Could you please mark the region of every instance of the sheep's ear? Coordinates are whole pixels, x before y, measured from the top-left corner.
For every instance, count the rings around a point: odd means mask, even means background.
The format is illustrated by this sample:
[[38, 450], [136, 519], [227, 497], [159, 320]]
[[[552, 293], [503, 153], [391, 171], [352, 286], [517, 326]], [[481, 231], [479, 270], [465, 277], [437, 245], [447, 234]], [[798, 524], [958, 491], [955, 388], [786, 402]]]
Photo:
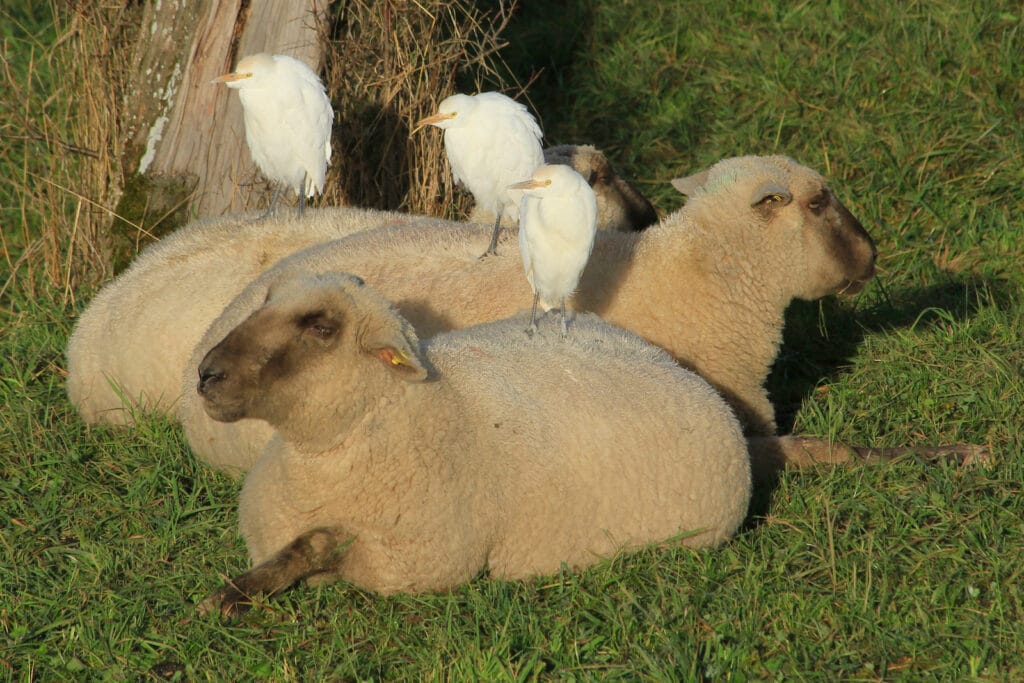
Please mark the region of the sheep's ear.
[[382, 363], [387, 367], [394, 370], [401, 377], [410, 381], [419, 381], [426, 378], [427, 372], [420, 358], [411, 348], [399, 346], [383, 346], [372, 351]]
[[765, 205], [782, 206], [789, 204], [792, 200], [792, 195], [790, 191], [778, 183], [773, 181], [768, 181], [758, 186], [751, 198], [751, 206]]
[[389, 303], [364, 285], [362, 279], [356, 278], [359, 285], [348, 292], [353, 298], [352, 306], [356, 309], [352, 317], [357, 321], [353, 329], [357, 349], [376, 358], [389, 370], [409, 381], [420, 381], [425, 379], [428, 373], [423, 359], [419, 353], [419, 341], [411, 324]]
[[363, 327], [359, 336], [361, 347], [368, 353], [376, 357], [385, 367], [395, 372], [404, 379], [411, 381], [419, 381], [426, 378], [427, 371], [418, 351], [419, 343], [411, 325], [393, 310], [389, 310], [386, 316], [368, 316], [363, 322]]
[[708, 171], [706, 170], [686, 177], [676, 178], [671, 181], [672, 186], [679, 192], [685, 196], [691, 197], [704, 187], [708, 179]]

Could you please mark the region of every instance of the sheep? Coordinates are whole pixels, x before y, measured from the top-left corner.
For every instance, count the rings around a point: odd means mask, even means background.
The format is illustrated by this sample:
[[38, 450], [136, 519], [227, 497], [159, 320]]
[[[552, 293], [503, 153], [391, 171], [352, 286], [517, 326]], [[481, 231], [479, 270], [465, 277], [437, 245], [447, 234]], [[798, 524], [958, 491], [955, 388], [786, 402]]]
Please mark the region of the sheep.
[[[69, 342], [67, 352], [67, 394], [87, 423], [129, 424], [137, 411], [170, 412], [178, 396], [182, 369], [207, 326], [245, 285], [281, 258], [303, 248], [364, 229], [411, 220], [407, 214], [350, 208], [307, 211], [304, 221], [288, 217], [258, 221], [251, 214], [196, 221], [146, 249], [125, 272], [104, 287], [81, 314]], [[416, 217], [421, 223], [430, 219]]]
[[[857, 293], [874, 274], [875, 248], [870, 236], [828, 188], [819, 174], [783, 156], [729, 158], [688, 179], [677, 179], [675, 186], [691, 195], [687, 204], [660, 224], [638, 233], [600, 232], [574, 299], [575, 310], [593, 312], [669, 351], [683, 365], [694, 370], [725, 395], [751, 437], [775, 436], [774, 411], [763, 385], [780, 345], [785, 309], [793, 298], [813, 299], [838, 291]], [[194, 453], [215, 467], [236, 473], [248, 469], [272, 432], [265, 424], [249, 421], [226, 425], [211, 421], [198, 405], [194, 389], [199, 362], [214, 344], [264, 301], [268, 284], [288, 272], [348, 271], [359, 275], [389, 298], [424, 337], [511, 315], [530, 306], [533, 296], [513, 247], [479, 263], [476, 258], [487, 237], [484, 230], [455, 225], [416, 227], [389, 227], [353, 235], [289, 256], [256, 280], [227, 307], [196, 348], [183, 374], [179, 415]], [[506, 231], [504, 239], [510, 243], [518, 237]]]
[[[67, 393], [84, 420], [89, 423], [131, 424], [138, 412], [172, 412], [179, 395], [181, 371], [207, 326], [250, 281], [283, 257], [310, 246], [370, 228], [407, 222], [429, 224], [436, 220], [423, 216], [355, 208], [333, 208], [306, 212], [307, 220], [299, 221], [287, 216], [254, 221], [254, 215], [239, 215], [195, 221], [145, 250], [126, 272], [105, 286], [82, 313], [67, 347]], [[574, 167], [591, 182], [597, 192], [599, 229], [602, 217], [624, 230], [621, 217], [630, 211], [608, 207], [635, 206], [644, 197], [628, 193], [628, 186], [612, 172], [602, 154], [591, 147], [563, 146], [549, 150], [564, 159], [571, 154]], [[475, 222], [493, 224], [494, 216], [485, 214]]]
[[[571, 166], [588, 181], [595, 193], [597, 204], [597, 230], [637, 231], [642, 230], [658, 221], [657, 212], [647, 199], [634, 187], [615, 172], [604, 154], [591, 145], [559, 145], [544, 149], [545, 164], [558, 164]], [[494, 223], [495, 213], [480, 206], [474, 206], [469, 215], [469, 221], [476, 223]], [[510, 221], [503, 221], [503, 225], [510, 226], [515, 224]]]
[[274, 282], [264, 303], [204, 355], [199, 388], [205, 410], [216, 420], [258, 419], [279, 432], [244, 480], [239, 506], [239, 527], [254, 567], [203, 601], [200, 610], [237, 614], [255, 593], [274, 594], [305, 577], [319, 583], [339, 579], [378, 593], [445, 591], [468, 581], [485, 569], [491, 577], [514, 580], [587, 566], [617, 553], [665, 541], [701, 549], [718, 545], [733, 535], [746, 516], [751, 492], [750, 468], [742, 431], [726, 403], [702, 378], [678, 366], [668, 354], [592, 315], [580, 316], [568, 341], [550, 316], [531, 339], [522, 334], [524, 316], [437, 335], [420, 346], [413, 327], [376, 291], [344, 272], [284, 277]]

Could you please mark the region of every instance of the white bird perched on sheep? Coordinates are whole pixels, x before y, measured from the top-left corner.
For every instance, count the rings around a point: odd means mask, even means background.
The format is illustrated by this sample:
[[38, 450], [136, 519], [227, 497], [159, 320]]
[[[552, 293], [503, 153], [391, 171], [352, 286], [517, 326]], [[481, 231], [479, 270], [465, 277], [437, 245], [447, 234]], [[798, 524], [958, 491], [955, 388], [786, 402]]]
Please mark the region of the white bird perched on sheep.
[[333, 111], [323, 85], [313, 71], [303, 62], [287, 55], [259, 53], [247, 56], [240, 60], [234, 72], [223, 75], [212, 81], [238, 90], [243, 109], [246, 138], [253, 160], [269, 180], [277, 184], [267, 214], [272, 212], [280, 196], [282, 184], [295, 189], [299, 198], [299, 213], [303, 211], [306, 198], [323, 191], [327, 166], [330, 160]]
[[541, 144], [542, 132], [536, 121], [523, 105], [500, 93], [486, 92], [475, 95], [455, 94], [442, 101], [436, 114], [416, 122], [415, 130], [429, 124], [444, 130], [444, 146], [455, 182], [462, 184], [471, 192], [477, 205], [496, 216], [492, 237], [484, 256], [495, 253], [502, 217], [514, 222], [518, 220], [522, 192], [510, 189], [511, 184], [531, 175], [545, 161]]
[[539, 301], [546, 311], [559, 304], [561, 311], [562, 335], [567, 335], [566, 310], [566, 298], [573, 294], [592, 251], [595, 239], [597, 210], [595, 193], [585, 179], [569, 166], [556, 164], [538, 166], [530, 179], [514, 184], [511, 188], [525, 191], [520, 210], [519, 246], [525, 272], [534, 294], [530, 326], [526, 332], [531, 335], [536, 328], [536, 311]]

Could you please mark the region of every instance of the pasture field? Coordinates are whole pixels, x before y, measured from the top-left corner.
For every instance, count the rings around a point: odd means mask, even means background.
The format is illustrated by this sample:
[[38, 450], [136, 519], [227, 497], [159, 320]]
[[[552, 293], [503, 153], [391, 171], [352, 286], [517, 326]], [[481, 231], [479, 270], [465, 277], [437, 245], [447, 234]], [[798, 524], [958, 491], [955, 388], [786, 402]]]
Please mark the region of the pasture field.
[[[730, 155], [784, 153], [821, 171], [879, 244], [878, 276], [861, 295], [793, 305], [770, 387], [784, 429], [868, 445], [984, 443], [994, 456], [989, 467], [960, 468], [905, 459], [886, 465], [787, 472], [772, 491], [760, 492], [749, 522], [734, 540], [715, 550], [653, 549], [604, 562], [587, 571], [513, 583], [479, 579], [449, 594], [380, 598], [343, 585], [294, 588], [231, 624], [196, 614], [196, 602], [247, 565], [234, 514], [239, 484], [193, 460], [177, 424], [148, 416], [132, 429], [86, 428], [65, 398], [63, 349], [78, 312], [93, 292], [53, 288], [31, 267], [36, 230], [17, 198], [24, 175], [13, 100], [0, 103], [0, 251], [0, 680], [410, 680], [1007, 681], [1024, 679], [1024, 47], [1024, 12], [1017, 1], [961, 2], [952, 0], [707, 3], [573, 0], [565, 3], [528, 3], [506, 33], [508, 66], [528, 90], [550, 143], [593, 142], [666, 213], [683, 203], [666, 182]], [[5, 64], [15, 77], [31, 62], [41, 88], [61, 77], [30, 58], [57, 38], [37, 4], [18, 1], [0, 10]]]

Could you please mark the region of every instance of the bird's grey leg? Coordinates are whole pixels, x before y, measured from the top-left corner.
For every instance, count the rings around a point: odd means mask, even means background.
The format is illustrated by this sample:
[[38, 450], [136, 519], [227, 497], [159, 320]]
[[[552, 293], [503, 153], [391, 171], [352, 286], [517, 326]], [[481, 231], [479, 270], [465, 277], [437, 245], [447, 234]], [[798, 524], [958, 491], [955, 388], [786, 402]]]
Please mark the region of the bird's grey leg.
[[566, 308], [566, 302], [564, 296], [561, 301], [561, 327], [562, 335], [563, 339], [567, 337], [567, 331]]
[[487, 256], [496, 254], [496, 247], [501, 226], [500, 224], [501, 218], [501, 212], [499, 211], [495, 223], [489, 245], [485, 251], [479, 258], [483, 258]]
[[298, 196], [299, 200], [298, 207], [298, 213], [300, 218], [303, 216], [304, 212], [306, 196], [305, 195], [305, 191], [308, 175], [309, 174], [304, 173], [303, 179], [298, 189]]
[[529, 326], [525, 331], [528, 336], [532, 337], [537, 329], [536, 320], [536, 315], [539, 299], [539, 292], [535, 292], [531, 314], [531, 318]]
[[275, 183], [275, 187], [270, 204], [266, 212], [261, 217], [261, 219], [265, 219], [274, 214], [278, 200], [282, 191], [282, 188], [280, 184]]
[[197, 608], [202, 615], [217, 611], [229, 618], [241, 617], [252, 605], [254, 597], [258, 595], [271, 596], [284, 590], [301, 579], [314, 575], [330, 572], [336, 568], [341, 558], [339, 551], [343, 546], [344, 535], [340, 530], [322, 527], [305, 532], [266, 561], [230, 581], [201, 602]]

